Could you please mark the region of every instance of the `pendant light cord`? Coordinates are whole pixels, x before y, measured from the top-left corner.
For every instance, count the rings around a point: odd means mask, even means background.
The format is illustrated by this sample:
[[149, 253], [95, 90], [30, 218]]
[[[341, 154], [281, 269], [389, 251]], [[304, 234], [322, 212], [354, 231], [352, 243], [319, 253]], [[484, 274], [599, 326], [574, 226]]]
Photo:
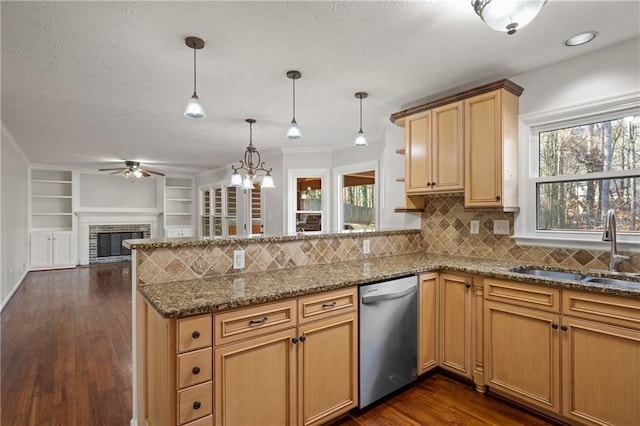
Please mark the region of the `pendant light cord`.
[[360, 130], [359, 130], [362, 134], [362, 96], [360, 96]]
[[295, 98], [295, 78], [292, 79], [293, 85], [293, 121], [295, 121]]
[[195, 44], [193, 48], [194, 54], [194, 94], [196, 94], [196, 51]]

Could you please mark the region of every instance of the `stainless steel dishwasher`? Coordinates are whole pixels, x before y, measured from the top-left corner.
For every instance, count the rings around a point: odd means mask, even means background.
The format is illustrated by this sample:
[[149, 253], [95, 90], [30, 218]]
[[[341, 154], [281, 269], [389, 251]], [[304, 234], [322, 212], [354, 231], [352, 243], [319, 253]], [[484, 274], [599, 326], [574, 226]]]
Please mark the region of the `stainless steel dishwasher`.
[[363, 408], [386, 395], [417, 379], [417, 275], [360, 286], [359, 291], [359, 312], [360, 320], [359, 339], [360, 343], [359, 368], [359, 408]]

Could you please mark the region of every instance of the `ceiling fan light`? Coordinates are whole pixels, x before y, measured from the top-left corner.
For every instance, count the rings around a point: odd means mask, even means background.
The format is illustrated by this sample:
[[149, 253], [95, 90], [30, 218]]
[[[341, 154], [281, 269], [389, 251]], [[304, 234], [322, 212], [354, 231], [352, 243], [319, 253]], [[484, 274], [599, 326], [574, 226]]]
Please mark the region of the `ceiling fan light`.
[[232, 187], [241, 187], [242, 185], [242, 178], [240, 174], [236, 171], [235, 170], [232, 174], [229, 186]]
[[141, 178], [143, 176], [143, 172], [138, 169], [135, 169], [133, 172], [133, 176], [136, 178]]
[[361, 130], [360, 130], [357, 135], [355, 141], [354, 146], [359, 147], [369, 146], [365, 135], [363, 131]]
[[274, 182], [272, 176], [269, 174], [268, 174], [263, 177], [261, 185], [261, 188], [275, 188]]
[[185, 109], [184, 116], [188, 118], [207, 118], [205, 113], [201, 102], [199, 98], [195, 92], [194, 92], [192, 96], [189, 100]]
[[506, 32], [513, 35], [517, 30], [526, 26], [537, 16], [546, 2], [546, 0], [472, 0], [471, 3], [475, 11], [488, 26], [497, 31]]
[[293, 119], [288, 129], [286, 137], [289, 139], [298, 139], [302, 138], [301, 131], [295, 119]]
[[132, 177], [132, 171], [130, 170], [124, 170], [123, 172], [123, 176], [128, 179]]

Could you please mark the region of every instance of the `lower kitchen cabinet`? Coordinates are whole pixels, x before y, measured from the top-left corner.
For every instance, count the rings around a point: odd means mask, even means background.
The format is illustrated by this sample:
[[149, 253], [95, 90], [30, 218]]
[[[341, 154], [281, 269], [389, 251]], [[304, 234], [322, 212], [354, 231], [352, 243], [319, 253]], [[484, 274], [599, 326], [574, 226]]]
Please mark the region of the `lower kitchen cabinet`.
[[442, 368], [467, 378], [472, 378], [472, 358], [473, 294], [472, 277], [468, 276], [448, 273], [439, 273], [439, 296], [440, 327], [439, 340], [439, 364]]
[[640, 416], [640, 300], [590, 293], [571, 291], [564, 291], [563, 296], [563, 310], [565, 315], [562, 324], [563, 407], [562, 414], [573, 421], [594, 425], [634, 426], [639, 424]]
[[215, 369], [216, 379], [215, 402], [215, 424], [219, 426], [226, 425], [295, 425], [297, 421], [296, 414], [297, 399], [296, 394], [296, 345], [292, 342], [296, 339], [296, 328], [286, 330], [232, 344], [215, 349]]
[[485, 345], [487, 352], [484, 361], [487, 383], [492, 390], [498, 390], [542, 408], [558, 413], [560, 404], [560, 337], [559, 333], [560, 315], [555, 313], [547, 312], [496, 302], [488, 301], [485, 305]]
[[419, 299], [418, 320], [418, 374], [422, 374], [438, 366], [438, 331], [439, 327], [438, 294], [438, 273], [427, 273], [419, 275], [419, 282], [418, 295]]

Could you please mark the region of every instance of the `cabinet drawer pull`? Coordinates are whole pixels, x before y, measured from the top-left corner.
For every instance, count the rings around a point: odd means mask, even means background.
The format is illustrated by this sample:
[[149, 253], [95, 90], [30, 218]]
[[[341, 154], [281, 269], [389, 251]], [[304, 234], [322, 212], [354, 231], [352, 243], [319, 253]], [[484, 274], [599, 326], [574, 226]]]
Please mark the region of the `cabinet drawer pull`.
[[192, 370], [192, 374], [195, 375], [199, 374], [200, 372], [200, 368], [198, 366], [194, 366]]
[[436, 182], [431, 182], [431, 186], [434, 187], [436, 186]]
[[431, 185], [431, 182], [427, 182], [426, 185], [428, 187], [432, 186]]
[[200, 409], [201, 407], [201, 403], [199, 401], [195, 401], [193, 404], [193, 409], [196, 410]]
[[552, 323], [551, 326], [554, 330], [558, 329], [558, 324]]
[[263, 324], [268, 321], [268, 317], [263, 317], [262, 319], [258, 320], [250, 320], [249, 323], [251, 325], [256, 325]]
[[198, 330], [194, 330], [192, 334], [192, 338], [197, 339], [200, 337], [200, 332]]
[[324, 303], [322, 306], [323, 309], [330, 309], [334, 308], [337, 304], [337, 302], [335, 301], [330, 302], [332, 303]]

